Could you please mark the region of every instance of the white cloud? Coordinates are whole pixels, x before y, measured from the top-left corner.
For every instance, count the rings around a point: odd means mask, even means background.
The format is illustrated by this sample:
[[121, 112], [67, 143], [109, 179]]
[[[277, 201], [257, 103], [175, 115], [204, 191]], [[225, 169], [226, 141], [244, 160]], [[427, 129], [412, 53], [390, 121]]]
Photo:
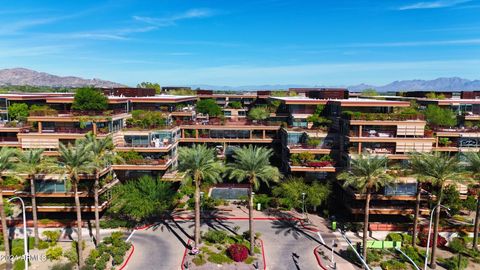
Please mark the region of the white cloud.
[[414, 3], [412, 4], [399, 7], [398, 10], [405, 10], [424, 9], [428, 9], [443, 8], [455, 6], [464, 3], [472, 1], [470, 0], [438, 0], [440, 1], [420, 2]]
[[143, 22], [160, 27], [175, 25], [175, 23], [182, 20], [200, 18], [211, 17], [214, 13], [211, 9], [191, 9], [182, 13], [176, 14], [169, 16], [161, 18], [150, 17], [140, 16], [132, 16], [135, 20]]

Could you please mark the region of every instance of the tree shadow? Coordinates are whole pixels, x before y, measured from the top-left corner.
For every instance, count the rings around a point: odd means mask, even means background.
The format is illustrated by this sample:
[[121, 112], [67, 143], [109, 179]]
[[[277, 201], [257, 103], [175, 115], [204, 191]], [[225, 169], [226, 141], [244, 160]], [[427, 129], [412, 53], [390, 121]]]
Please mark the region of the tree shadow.
[[301, 228], [301, 224], [299, 220], [276, 220], [272, 221], [272, 229], [275, 229], [275, 234], [278, 235], [283, 234], [283, 236], [287, 236], [291, 235], [295, 240], [297, 240], [302, 236], [307, 239], [316, 242], [320, 244], [322, 244], [320, 240], [306, 232]]

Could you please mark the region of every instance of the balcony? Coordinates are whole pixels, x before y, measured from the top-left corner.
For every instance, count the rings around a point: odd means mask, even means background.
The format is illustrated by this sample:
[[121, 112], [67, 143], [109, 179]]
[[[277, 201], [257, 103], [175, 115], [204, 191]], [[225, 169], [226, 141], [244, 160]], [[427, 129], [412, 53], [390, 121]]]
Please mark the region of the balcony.
[[166, 170], [169, 168], [173, 161], [172, 159], [153, 159], [145, 158], [143, 159], [131, 159], [126, 161], [126, 164], [120, 164], [112, 165], [113, 170]]
[[422, 114], [411, 114], [389, 113], [372, 113], [352, 112], [345, 112], [342, 114], [342, 118], [346, 120], [352, 120], [375, 121], [396, 121], [417, 120], [424, 120], [424, 115]]
[[293, 172], [334, 172], [337, 170], [334, 166], [335, 163], [332, 161], [322, 161], [312, 160], [314, 161], [298, 162], [291, 162], [290, 165], [290, 170]]

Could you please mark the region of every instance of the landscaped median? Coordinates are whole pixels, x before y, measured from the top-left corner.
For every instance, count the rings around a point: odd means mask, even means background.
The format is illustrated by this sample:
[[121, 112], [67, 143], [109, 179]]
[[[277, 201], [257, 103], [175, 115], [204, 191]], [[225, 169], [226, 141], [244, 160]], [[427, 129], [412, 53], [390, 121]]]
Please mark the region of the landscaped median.
[[255, 237], [255, 245], [253, 255], [249, 255], [249, 249], [248, 232], [241, 234], [237, 234], [238, 228], [235, 228], [234, 233], [230, 234], [224, 231], [209, 230], [202, 236], [203, 242], [199, 245], [197, 250], [187, 248], [182, 263], [182, 270], [191, 269], [204, 270], [221, 268], [222, 269], [236, 269], [240, 270], [255, 269], [265, 269], [266, 265], [262, 241], [258, 232]]

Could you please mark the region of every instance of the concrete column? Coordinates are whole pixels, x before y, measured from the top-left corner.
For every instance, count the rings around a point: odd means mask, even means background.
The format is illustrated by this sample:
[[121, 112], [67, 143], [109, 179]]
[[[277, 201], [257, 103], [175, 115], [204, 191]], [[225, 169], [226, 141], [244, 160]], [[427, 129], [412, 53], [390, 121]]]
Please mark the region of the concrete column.
[[263, 134], [261, 135], [263, 135], [263, 139], [266, 139], [266, 132], [267, 131], [263, 130]]
[[38, 132], [41, 133], [42, 133], [42, 122], [38, 122]]
[[93, 133], [96, 137], [97, 133], [97, 123], [95, 122], [93, 122]]

